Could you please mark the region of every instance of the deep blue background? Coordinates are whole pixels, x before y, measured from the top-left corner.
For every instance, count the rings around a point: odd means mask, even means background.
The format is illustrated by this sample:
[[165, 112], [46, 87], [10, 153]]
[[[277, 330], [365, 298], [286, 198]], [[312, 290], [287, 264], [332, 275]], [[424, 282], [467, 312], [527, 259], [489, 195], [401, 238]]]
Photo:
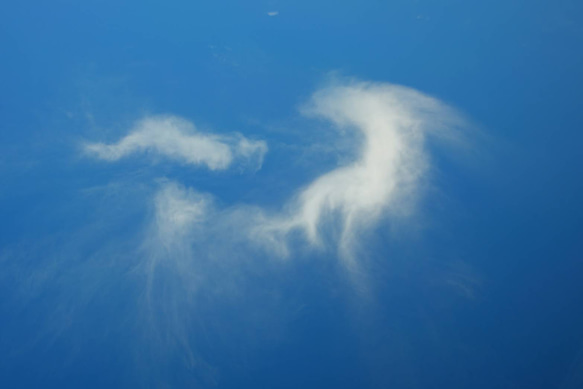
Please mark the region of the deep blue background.
[[[368, 264], [375, 303], [361, 308], [330, 261], [309, 260], [293, 266], [278, 281], [289, 304], [307, 306], [287, 324], [285, 334], [267, 345], [255, 344], [249, 360], [224, 345], [202, 344], [200, 354], [219, 370], [218, 387], [583, 388], [583, 155], [583, 4], [579, 1], [303, 1], [127, 2], [123, 1], [7, 1], [0, 5], [0, 262], [0, 380], [2, 387], [117, 387], [122, 386], [187, 387], [191, 374], [172, 355], [161, 355], [150, 364], [171, 366], [149, 376], [135, 366], [127, 337], [133, 330], [113, 326], [131, 311], [139, 292], [121, 265], [91, 278], [107, 291], [71, 312], [63, 313], [75, 288], [49, 272], [37, 291], [23, 281], [39, 267], [55, 260], [55, 253], [81, 259], [117, 240], [126, 245], [130, 230], [141, 223], [146, 200], [115, 199], [122, 214], [103, 205], [101, 198], [82, 191], [114, 181], [129, 183], [125, 193], [162, 175], [213, 193], [224, 203], [244, 202], [278, 206], [300, 185], [321, 172], [296, 162], [298, 149], [322, 140], [314, 127], [297, 118], [296, 108], [332, 71], [366, 80], [403, 84], [435, 96], [460, 109], [476, 127], [470, 151], [453, 157], [446, 148], [434, 153], [436, 190], [422, 204], [426, 227], [397, 241], [389, 240], [390, 228], [381, 227]], [[138, 161], [106, 166], [80, 157], [77, 143], [84, 139], [111, 140], [123, 133], [131, 121], [148, 113], [172, 113], [193, 120], [198, 126], [220, 132], [238, 131], [267, 140], [271, 148], [262, 170], [256, 174], [191, 172], [163, 165], [151, 169]], [[64, 332], [45, 328], [54, 312], [75, 322]]]

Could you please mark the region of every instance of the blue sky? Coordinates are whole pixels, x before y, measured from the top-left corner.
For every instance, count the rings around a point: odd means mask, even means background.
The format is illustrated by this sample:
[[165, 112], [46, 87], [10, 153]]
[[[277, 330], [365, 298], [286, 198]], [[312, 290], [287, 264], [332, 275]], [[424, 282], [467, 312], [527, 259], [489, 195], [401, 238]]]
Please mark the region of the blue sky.
[[582, 194], [583, 6], [578, 1], [401, 1], [121, 2], [93, 0], [7, 3], [0, 5], [0, 377], [3, 387], [108, 387], [455, 388], [580, 388], [583, 384]]

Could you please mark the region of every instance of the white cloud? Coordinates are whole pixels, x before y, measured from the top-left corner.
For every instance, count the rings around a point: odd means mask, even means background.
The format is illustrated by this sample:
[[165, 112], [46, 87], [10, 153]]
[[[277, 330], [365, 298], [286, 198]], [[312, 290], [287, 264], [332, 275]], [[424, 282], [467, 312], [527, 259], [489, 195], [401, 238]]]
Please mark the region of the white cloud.
[[451, 129], [460, 123], [454, 111], [435, 99], [409, 88], [388, 84], [350, 82], [343, 84], [335, 84], [317, 91], [303, 110], [305, 115], [330, 121], [341, 131], [356, 131], [361, 138], [358, 148], [358, 158], [351, 163], [331, 171], [317, 178], [298, 193], [296, 197], [287, 207], [290, 211], [283, 216], [279, 216], [256, 228], [258, 234], [275, 243], [296, 229], [302, 231], [312, 245], [322, 246], [322, 231], [327, 227], [338, 234], [338, 248], [347, 265], [352, 265], [352, 255], [361, 233], [378, 222], [380, 218], [389, 214], [403, 216], [411, 212], [416, 198], [420, 195], [420, 184], [430, 168], [426, 147], [427, 134], [450, 138]]
[[191, 122], [174, 116], [153, 116], [140, 120], [135, 124], [130, 133], [114, 144], [94, 143], [84, 144], [84, 149], [87, 154], [108, 161], [115, 161], [136, 153], [151, 153], [175, 160], [182, 163], [194, 165], [205, 165], [212, 170], [220, 170], [228, 168], [235, 160], [254, 163], [259, 168], [267, 151], [266, 142], [247, 139], [241, 135], [219, 135], [199, 132]]
[[277, 11], [270, 11], [272, 12], [268, 12], [267, 15], [271, 17], [277, 16], [280, 13]]

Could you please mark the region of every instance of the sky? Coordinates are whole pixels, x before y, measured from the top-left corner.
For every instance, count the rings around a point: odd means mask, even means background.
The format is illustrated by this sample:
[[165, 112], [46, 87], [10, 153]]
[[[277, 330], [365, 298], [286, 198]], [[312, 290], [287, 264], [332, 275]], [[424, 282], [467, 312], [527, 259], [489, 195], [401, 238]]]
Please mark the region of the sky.
[[92, 0], [14, 1], [0, 4], [0, 380], [2, 388], [550, 388], [583, 388], [583, 155], [579, 149], [583, 139], [583, 3], [574, 0], [469, 2], [460, 0], [266, 1], [165, 2]]

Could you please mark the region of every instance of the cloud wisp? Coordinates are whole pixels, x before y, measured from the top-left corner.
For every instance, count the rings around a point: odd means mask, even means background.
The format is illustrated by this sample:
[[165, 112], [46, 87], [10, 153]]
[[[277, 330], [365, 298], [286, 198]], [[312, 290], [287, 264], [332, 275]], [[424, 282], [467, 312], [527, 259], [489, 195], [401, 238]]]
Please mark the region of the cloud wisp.
[[335, 234], [340, 255], [346, 265], [354, 266], [353, 257], [361, 234], [373, 226], [384, 216], [404, 217], [414, 211], [415, 201], [421, 194], [423, 182], [431, 168], [426, 144], [429, 137], [454, 138], [453, 132], [460, 123], [460, 119], [453, 110], [438, 100], [409, 88], [395, 85], [358, 82], [349, 82], [342, 84], [333, 84], [316, 92], [301, 111], [307, 116], [326, 120], [331, 123], [341, 132], [354, 131], [361, 143], [355, 145], [358, 156], [354, 161], [322, 175], [301, 189], [285, 207], [287, 211], [280, 215], [273, 216], [255, 228], [258, 236], [284, 247], [283, 252], [288, 252], [285, 241], [291, 232], [298, 230], [302, 232], [312, 246], [322, 247], [325, 230]]
[[241, 135], [221, 135], [199, 132], [191, 122], [174, 116], [154, 116], [144, 118], [136, 123], [128, 135], [113, 144], [97, 143], [86, 143], [83, 147], [86, 154], [106, 161], [113, 162], [137, 153], [146, 153], [164, 157], [184, 164], [204, 166], [211, 170], [224, 170], [231, 166], [235, 160], [251, 163], [260, 168], [268, 148], [264, 141], [251, 140]]

